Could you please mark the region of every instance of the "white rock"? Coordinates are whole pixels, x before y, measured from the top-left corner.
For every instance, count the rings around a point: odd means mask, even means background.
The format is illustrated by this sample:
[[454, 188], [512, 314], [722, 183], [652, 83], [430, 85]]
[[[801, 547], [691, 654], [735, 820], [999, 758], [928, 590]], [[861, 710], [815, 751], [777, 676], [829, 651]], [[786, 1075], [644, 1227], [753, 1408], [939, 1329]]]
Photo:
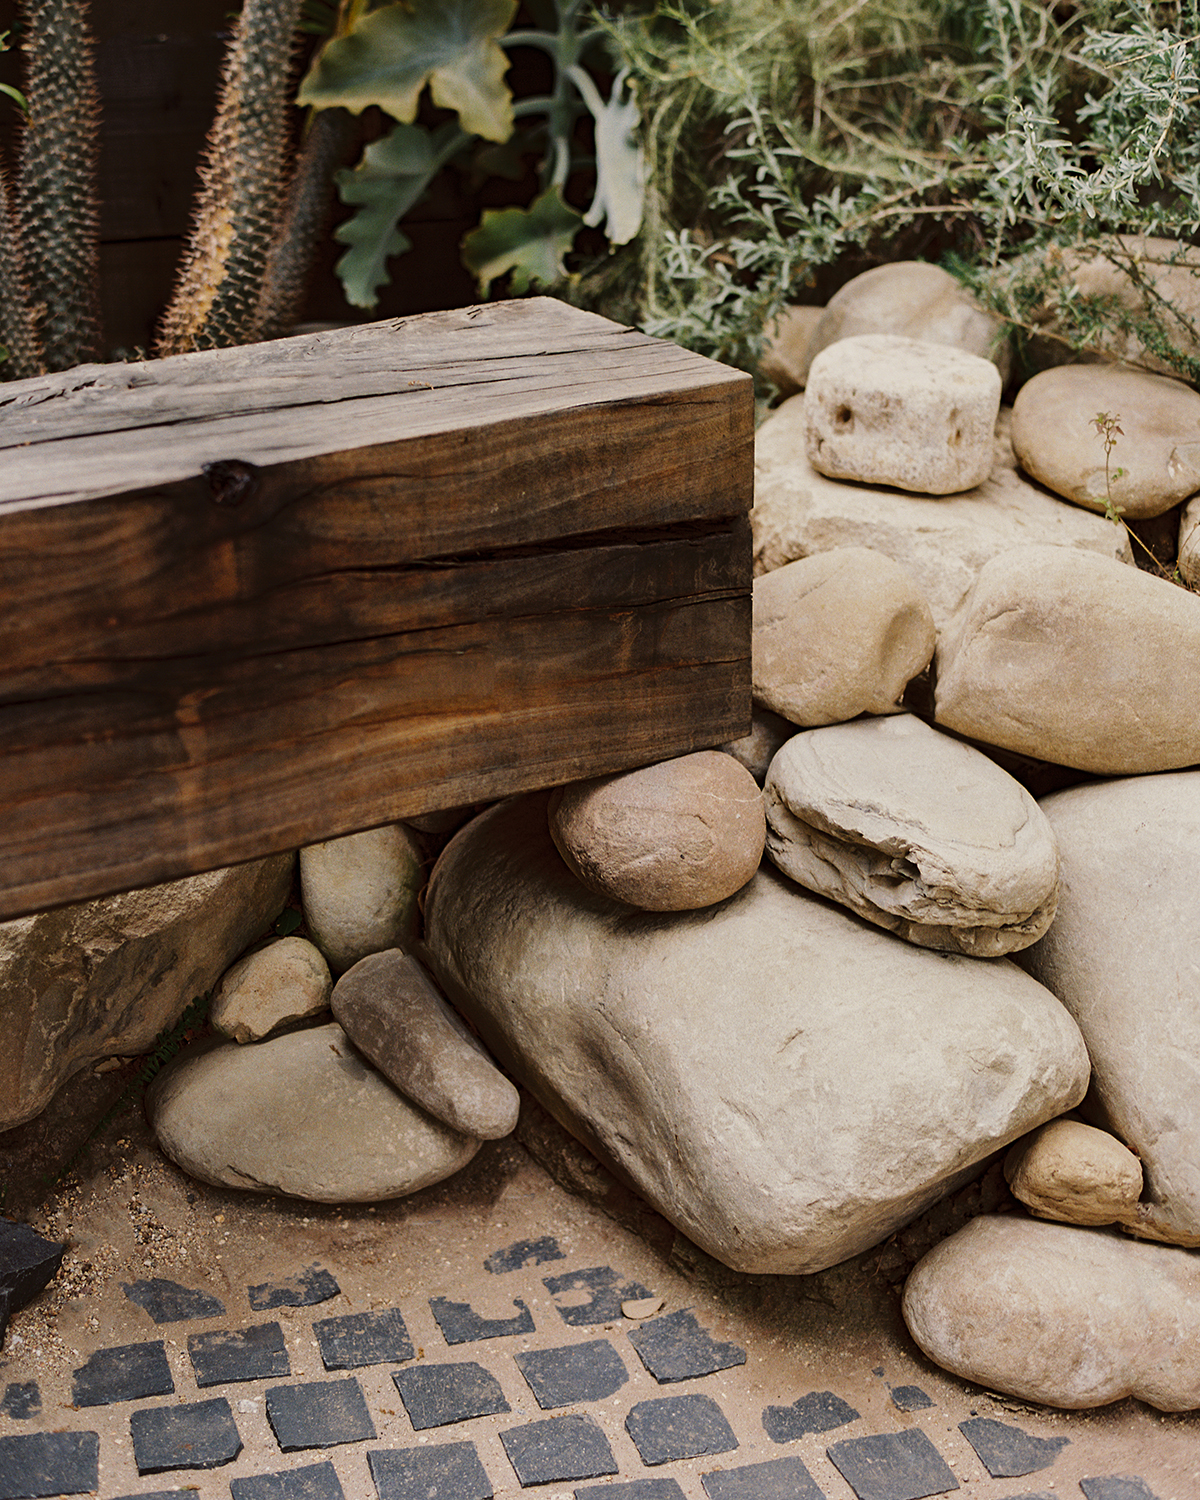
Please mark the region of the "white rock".
[[[1109, 498], [1127, 520], [1159, 516], [1200, 489], [1200, 394], [1176, 380], [1127, 367], [1091, 364], [1062, 366], [1033, 376], [1020, 390], [1013, 405], [1011, 436], [1015, 456], [1030, 475], [1067, 499], [1104, 514]], [[1106, 464], [1105, 439], [1095, 426], [1097, 415], [1107, 415], [1120, 429]]]
[[899, 261], [876, 267], [851, 279], [831, 299], [811, 335], [806, 351], [807, 361], [798, 368], [798, 389], [803, 387], [808, 365], [820, 351], [839, 340], [862, 335], [891, 334], [954, 347], [995, 362], [1006, 379], [1011, 359], [1011, 345], [1000, 320], [986, 311], [954, 277], [938, 266], [920, 261]]
[[884, 555], [864, 548], [841, 548], [789, 564], [755, 580], [753, 594], [752, 670], [754, 702], [801, 726], [822, 725], [852, 719], [862, 713], [893, 714], [908, 682], [929, 665], [937, 639], [930, 609], [911, 575]]
[[1092, 554], [1053, 547], [1026, 547], [1010, 551], [986, 564], [953, 623], [940, 637], [937, 654], [936, 722], [969, 738], [1051, 762], [1103, 774], [1154, 772], [1200, 763], [1200, 715], [1179, 708], [1200, 701], [1200, 597], [1167, 581]]
[[1113, 1135], [1074, 1119], [1058, 1119], [1045, 1125], [1011, 1147], [1004, 1161], [1004, 1176], [1014, 1196], [1036, 1216], [1079, 1225], [1104, 1225], [1135, 1218], [1144, 1180], [1140, 1160]]
[[327, 1008], [333, 983], [325, 958], [313, 944], [294, 935], [275, 940], [236, 963], [223, 975], [210, 1009], [210, 1020], [215, 1029], [241, 1043], [257, 1041], [279, 1027], [316, 1014]]
[[979, 1217], [931, 1251], [913, 1268], [901, 1302], [905, 1321], [916, 1343], [933, 1362], [990, 1390], [1057, 1407], [1082, 1410], [1133, 1396], [1167, 1412], [1200, 1407], [1200, 1258], [1179, 1249], [1130, 1241], [1112, 1232], [1003, 1215]]
[[416, 929], [417, 896], [423, 880], [421, 847], [415, 833], [399, 822], [304, 848], [300, 851], [301, 894], [306, 920], [313, 939], [336, 975], [342, 973], [367, 954], [410, 944]]
[[1061, 1004], [1006, 959], [988, 963], [925, 952], [864, 925], [763, 868], [736, 896], [703, 912], [669, 915], [634, 912], [585, 891], [563, 865], [547, 833], [544, 796], [501, 803], [458, 833], [436, 865], [425, 906], [428, 953], [444, 989], [507, 1069], [595, 1154], [702, 1248], [737, 1270], [791, 1274], [820, 1270], [878, 1242], [968, 1176], [988, 1154], [1072, 1105], [1085, 1091], [1089, 1062], [1077, 1031]]
[[363, 1061], [338, 1024], [332, 1024], [289, 1033], [248, 1047], [225, 1042], [199, 1054], [187, 1053], [163, 1070], [147, 1094], [147, 1110], [162, 1149], [186, 1172], [202, 1181], [324, 1202], [368, 1202], [403, 1196], [455, 1173], [472, 1158], [480, 1144], [424, 1114]]
[[793, 880], [920, 946], [987, 958], [1026, 947], [1044, 933], [1053, 918], [1057, 899], [1058, 855], [1051, 827], [1028, 792], [982, 753], [931, 728], [909, 714], [807, 731], [793, 736], [774, 758], [765, 787], [768, 856]]
[[889, 485], [926, 495], [946, 495], [970, 490], [988, 478], [993, 462], [994, 433], [1003, 385], [998, 371], [989, 361], [951, 347], [887, 335], [843, 339], [823, 350], [810, 365], [806, 390], [806, 453], [810, 463], [828, 477]]
[[1127, 533], [1103, 519], [1053, 496], [1018, 476], [1007, 432], [1007, 413], [1002, 413], [997, 428], [994, 466], [987, 481], [966, 494], [940, 499], [912, 496], [828, 479], [814, 470], [804, 457], [804, 395], [788, 400], [762, 424], [756, 438], [756, 497], [752, 517], [756, 574], [769, 572], [797, 559], [847, 546], [865, 546], [886, 555], [909, 571], [930, 606], [937, 629], [944, 629], [986, 561], [1014, 547], [1036, 543], [1088, 550], [1133, 564]]
[[1042, 807], [1058, 838], [1062, 867], [1059, 916], [1043, 940], [1020, 956], [1022, 964], [1059, 996], [1081, 1028], [1093, 1060], [1093, 1083], [1085, 1113], [1097, 1124], [1110, 1129], [1140, 1156], [1147, 1186], [1134, 1233], [1200, 1246], [1200, 967], [1197, 962], [1197, 933], [1200, 929], [1200, 770], [1083, 785], [1043, 798]]

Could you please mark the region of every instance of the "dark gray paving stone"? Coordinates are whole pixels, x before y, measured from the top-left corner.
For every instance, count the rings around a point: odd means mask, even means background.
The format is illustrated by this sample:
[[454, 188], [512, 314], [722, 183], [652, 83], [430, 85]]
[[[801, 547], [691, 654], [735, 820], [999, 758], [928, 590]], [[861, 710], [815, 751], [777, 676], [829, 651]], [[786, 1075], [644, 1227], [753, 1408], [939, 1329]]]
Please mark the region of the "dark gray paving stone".
[[1006, 1497], [1006, 1500], [1062, 1500], [1062, 1498], [1049, 1491], [1040, 1491], [1036, 1492], [1024, 1492], [1019, 1496]]
[[166, 1355], [164, 1342], [160, 1340], [97, 1350], [72, 1376], [72, 1402], [79, 1407], [98, 1406], [174, 1393], [175, 1387]]
[[358, 1381], [353, 1376], [339, 1381], [321, 1381], [270, 1388], [265, 1395], [267, 1416], [282, 1451], [288, 1452], [314, 1448], [325, 1448], [346, 1443], [375, 1439], [377, 1434]]
[[1027, 1434], [1017, 1427], [988, 1418], [977, 1417], [958, 1423], [959, 1427], [992, 1477], [997, 1478], [1019, 1477], [1050, 1467], [1070, 1440], [1066, 1437], [1040, 1438]]
[[493, 1252], [484, 1261], [485, 1269], [497, 1275], [565, 1258], [555, 1237], [545, 1236], [535, 1240], [521, 1240]]
[[196, 1500], [197, 1492], [194, 1488], [190, 1489], [174, 1488], [167, 1490], [157, 1490], [150, 1492], [140, 1492], [113, 1498], [115, 1500], [178, 1500], [182, 1496], [189, 1500]]
[[272, 1322], [240, 1330], [221, 1330], [189, 1335], [187, 1345], [197, 1385], [202, 1388], [219, 1385], [286, 1376], [290, 1374], [290, 1365], [281, 1324]]
[[1085, 1478], [1080, 1480], [1080, 1486], [1087, 1500], [1158, 1500], [1146, 1482], [1141, 1477], [1112, 1475], [1100, 1477]]
[[327, 1462], [301, 1468], [230, 1480], [232, 1500], [345, 1500], [344, 1492], [333, 1465]]
[[0, 1217], [0, 1293], [4, 1294], [6, 1302], [5, 1317], [23, 1307], [43, 1289], [59, 1268], [66, 1246], [45, 1238], [28, 1226]]
[[[621, 1306], [624, 1301], [650, 1297], [652, 1293], [635, 1281], [624, 1283], [612, 1267], [602, 1265], [543, 1279], [543, 1283], [554, 1298], [565, 1297], [571, 1299], [569, 1304], [556, 1303], [558, 1313], [567, 1326], [590, 1326], [622, 1318]], [[585, 1303], [576, 1303], [574, 1299], [580, 1293], [587, 1293], [590, 1299]]]
[[827, 1455], [852, 1488], [859, 1500], [922, 1500], [926, 1497], [950, 1492], [960, 1488], [957, 1479], [924, 1432], [916, 1427], [897, 1432], [851, 1439], [828, 1446]]
[[0, 1439], [0, 1500], [32, 1500], [37, 1497], [81, 1494], [98, 1489], [99, 1435], [93, 1432], [37, 1432]]
[[201, 1291], [188, 1288], [164, 1278], [151, 1278], [121, 1285], [125, 1296], [148, 1313], [156, 1324], [224, 1316], [226, 1309], [221, 1301]]
[[699, 1324], [692, 1310], [686, 1309], [647, 1321], [628, 1335], [643, 1364], [660, 1384], [695, 1378], [745, 1364], [747, 1356], [744, 1349], [733, 1343], [717, 1341]]
[[687, 1500], [677, 1480], [665, 1476], [640, 1479], [613, 1485], [591, 1486], [574, 1491], [575, 1500], [584, 1500], [588, 1497], [601, 1497], [605, 1500], [610, 1496], [615, 1500]]
[[486, 1319], [475, 1313], [468, 1303], [456, 1302], [446, 1298], [439, 1297], [430, 1299], [430, 1307], [447, 1343], [453, 1345], [531, 1332], [535, 1331], [534, 1321], [525, 1303], [520, 1299], [514, 1299], [514, 1306], [520, 1310], [511, 1318]]
[[495, 1493], [473, 1443], [464, 1442], [413, 1449], [369, 1451], [367, 1456], [379, 1500], [489, 1500]]
[[541, 1408], [547, 1410], [583, 1402], [599, 1401], [611, 1396], [628, 1381], [628, 1373], [617, 1351], [608, 1340], [601, 1339], [552, 1349], [525, 1351], [514, 1355], [515, 1361]]
[[738, 1468], [713, 1472], [702, 1476], [702, 1483], [709, 1500], [825, 1500], [824, 1493], [812, 1478], [806, 1466], [797, 1458], [791, 1456]]
[[0, 1412], [11, 1419], [18, 1420], [32, 1418], [41, 1412], [42, 1404], [39, 1386], [35, 1380], [9, 1383], [0, 1404]]
[[357, 1313], [313, 1322], [313, 1330], [320, 1349], [324, 1366], [328, 1370], [360, 1368], [381, 1363], [403, 1363], [413, 1358], [415, 1351], [399, 1309], [386, 1309], [381, 1311]]
[[222, 1397], [202, 1402], [137, 1410], [131, 1414], [130, 1425], [136, 1466], [140, 1475], [158, 1473], [176, 1469], [212, 1469], [233, 1461], [241, 1450], [242, 1444], [228, 1401]]
[[732, 1451], [738, 1447], [738, 1442], [721, 1409], [711, 1397], [698, 1393], [677, 1396], [654, 1398], [635, 1404], [626, 1418], [625, 1426], [644, 1463], [649, 1466], [677, 1460]]
[[315, 1305], [331, 1299], [340, 1293], [339, 1284], [330, 1272], [314, 1264], [299, 1272], [294, 1277], [247, 1288], [249, 1303], [252, 1311], [267, 1311], [282, 1307], [295, 1307]]
[[895, 1406], [901, 1411], [908, 1412], [932, 1408], [935, 1404], [932, 1400], [920, 1387], [913, 1385], [902, 1385], [891, 1389], [891, 1398]]
[[511, 1408], [494, 1376], [475, 1361], [432, 1365], [417, 1364], [393, 1373], [392, 1377], [414, 1430], [421, 1431], [487, 1415], [509, 1412]]
[[859, 1412], [832, 1391], [807, 1393], [789, 1406], [770, 1406], [763, 1411], [763, 1426], [769, 1437], [777, 1443], [793, 1442], [810, 1433], [822, 1433], [834, 1430], [859, 1418]]
[[522, 1486], [587, 1479], [618, 1473], [618, 1468], [606, 1436], [591, 1416], [574, 1414], [543, 1420], [501, 1432], [500, 1436], [510, 1462]]

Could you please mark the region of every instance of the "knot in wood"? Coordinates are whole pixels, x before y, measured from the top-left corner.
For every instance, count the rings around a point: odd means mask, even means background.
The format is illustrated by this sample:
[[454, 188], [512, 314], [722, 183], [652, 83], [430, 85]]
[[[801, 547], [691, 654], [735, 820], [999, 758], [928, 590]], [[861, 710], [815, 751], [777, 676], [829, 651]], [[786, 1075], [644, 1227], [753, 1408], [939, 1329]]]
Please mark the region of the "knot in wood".
[[258, 467], [246, 461], [234, 459], [213, 462], [203, 465], [203, 472], [209, 483], [214, 503], [235, 508], [254, 496], [259, 487], [260, 479]]

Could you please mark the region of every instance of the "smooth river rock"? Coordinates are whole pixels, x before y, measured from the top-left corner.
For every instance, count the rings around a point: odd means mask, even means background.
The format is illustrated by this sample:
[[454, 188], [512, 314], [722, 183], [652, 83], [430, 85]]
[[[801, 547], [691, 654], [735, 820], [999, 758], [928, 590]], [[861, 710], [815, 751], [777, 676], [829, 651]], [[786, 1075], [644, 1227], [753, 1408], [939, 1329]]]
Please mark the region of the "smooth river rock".
[[980, 1217], [930, 1251], [911, 1272], [903, 1293], [902, 1312], [915, 1343], [938, 1365], [985, 1388], [1061, 1408], [1086, 1409], [1133, 1396], [1165, 1411], [1184, 1411], [1200, 1406], [1200, 1257], [1176, 1248], [1134, 1242], [1112, 1232], [1005, 1215]]
[[761, 860], [765, 830], [761, 793], [752, 775], [734, 757], [709, 749], [623, 773], [573, 783], [557, 788], [549, 798], [549, 834], [572, 873], [592, 892], [651, 911], [691, 910], [709, 906], [735, 893], [752, 877]]
[[840, 548], [792, 563], [756, 579], [753, 590], [752, 674], [754, 702], [801, 726], [825, 725], [855, 718], [861, 713], [893, 714], [908, 682], [929, 665], [937, 641], [931, 611], [910, 573], [882, 554], [863, 548]]
[[210, 1007], [209, 1020], [215, 1029], [241, 1043], [260, 1040], [279, 1027], [316, 1015], [327, 1008], [332, 987], [328, 964], [314, 944], [294, 935], [274, 940], [240, 960], [224, 973]]
[[1002, 1169], [1013, 1195], [1036, 1216], [1079, 1225], [1104, 1225], [1135, 1218], [1144, 1180], [1140, 1160], [1112, 1134], [1071, 1118], [1051, 1121], [1009, 1149]]
[[1200, 701], [1200, 597], [1165, 580], [1091, 554], [1054, 547], [1026, 547], [1007, 552], [985, 565], [955, 620], [940, 637], [937, 654], [936, 722], [969, 738], [1057, 764], [1105, 775], [1173, 770], [1200, 762], [1200, 716], [1190, 707]]
[[303, 909], [312, 938], [327, 960], [334, 975], [342, 973], [367, 954], [407, 944], [414, 938], [417, 924], [417, 896], [423, 881], [423, 855], [417, 835], [404, 824], [396, 823], [302, 848], [299, 857]]
[[407, 1100], [361, 1058], [339, 1025], [332, 1023], [245, 1046], [227, 1042], [183, 1055], [161, 1072], [146, 1096], [146, 1109], [162, 1150], [185, 1171], [201, 1181], [324, 1202], [368, 1202], [404, 1196], [452, 1175], [472, 1159], [481, 1142], [452, 1130]]
[[1200, 1247], [1200, 965], [1196, 938], [1200, 927], [1200, 770], [1081, 785], [1049, 796], [1041, 804], [1058, 840], [1062, 864], [1059, 913], [1045, 938], [1021, 955], [1022, 965], [1057, 994], [1080, 1026], [1092, 1057], [1093, 1081], [1084, 1112], [1095, 1124], [1108, 1128], [1139, 1155], [1146, 1182], [1134, 1233]]
[[900, 337], [881, 335], [842, 339], [819, 353], [810, 366], [806, 389], [806, 452], [810, 463], [828, 477], [888, 485], [927, 495], [947, 495], [972, 489], [988, 477], [993, 463], [993, 441], [1002, 388], [1000, 373], [991, 362], [953, 348]]
[[1026, 947], [1046, 931], [1055, 914], [1059, 860], [1052, 828], [1029, 793], [985, 755], [907, 715], [807, 730], [790, 738], [773, 759], [764, 790], [768, 824], [767, 851], [774, 863], [795, 881], [920, 946], [988, 958]]
[[230, 962], [278, 916], [289, 890], [295, 855], [287, 854], [0, 923], [0, 1019], [5, 1043], [0, 1061], [0, 1129], [6, 1130], [38, 1116], [67, 1078], [98, 1059], [141, 1055], [195, 998], [212, 989]]
[[1007, 959], [987, 963], [913, 948], [809, 895], [765, 866], [739, 894], [704, 912], [653, 915], [591, 894], [572, 877], [548, 837], [544, 795], [500, 803], [458, 833], [434, 868], [425, 909], [429, 958], [444, 988], [500, 1060], [570, 1132], [704, 1250], [739, 1271], [796, 1274], [826, 1268], [878, 1242], [967, 1177], [991, 1152], [1073, 1105], [1085, 1091], [1089, 1061], [1065, 1008]]
[[1055, 497], [1019, 475], [1008, 434], [1008, 411], [1003, 411], [997, 425], [992, 471], [983, 484], [964, 494], [937, 499], [829, 479], [812, 468], [805, 456], [805, 396], [788, 399], [764, 421], [756, 435], [756, 502], [752, 514], [755, 574], [767, 573], [797, 559], [848, 546], [870, 547], [903, 566], [919, 586], [939, 630], [945, 627], [987, 561], [1010, 548], [1036, 543], [1086, 550], [1133, 564], [1131, 546], [1125, 531], [1099, 516]]
[[419, 961], [400, 950], [390, 950], [361, 959], [339, 979], [332, 996], [333, 1014], [355, 1045], [398, 1090], [437, 1119], [464, 1134], [482, 1139], [499, 1139], [516, 1128], [520, 1097], [442, 996]]

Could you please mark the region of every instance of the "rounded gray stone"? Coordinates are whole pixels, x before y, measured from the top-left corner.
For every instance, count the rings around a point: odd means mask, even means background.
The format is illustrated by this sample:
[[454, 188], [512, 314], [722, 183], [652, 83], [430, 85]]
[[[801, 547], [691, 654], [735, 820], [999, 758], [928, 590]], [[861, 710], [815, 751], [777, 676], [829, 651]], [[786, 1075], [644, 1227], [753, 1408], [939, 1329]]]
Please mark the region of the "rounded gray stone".
[[423, 855], [416, 833], [399, 822], [303, 848], [299, 858], [303, 908], [310, 932], [334, 974], [340, 974], [368, 954], [407, 944], [415, 934], [417, 918], [417, 896], [423, 882]]

